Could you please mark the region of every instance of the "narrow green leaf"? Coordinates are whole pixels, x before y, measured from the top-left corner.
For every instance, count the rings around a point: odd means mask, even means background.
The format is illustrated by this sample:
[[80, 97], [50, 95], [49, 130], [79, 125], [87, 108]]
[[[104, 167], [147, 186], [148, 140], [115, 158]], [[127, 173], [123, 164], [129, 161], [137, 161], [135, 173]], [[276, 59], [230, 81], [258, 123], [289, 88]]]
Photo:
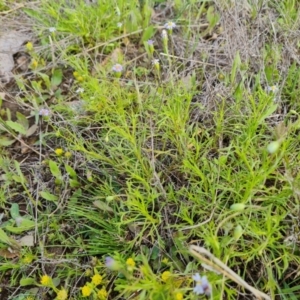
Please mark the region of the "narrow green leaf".
[[10, 210], [10, 214], [13, 219], [17, 219], [15, 218], [20, 217], [19, 209], [19, 205], [17, 203], [13, 203], [11, 206]]
[[55, 195], [54, 195], [47, 191], [44, 191], [40, 192], [41, 197], [45, 199], [45, 200], [52, 201], [57, 201], [58, 199], [59, 198]]
[[51, 78], [51, 85], [53, 86], [57, 86], [61, 84], [63, 76], [62, 70], [60, 69], [55, 69]]
[[278, 106], [279, 105], [275, 103], [269, 106], [268, 107], [266, 110], [267, 111], [264, 111], [259, 120], [260, 123], [262, 123], [266, 118], [270, 116], [277, 110]]
[[36, 285], [37, 285], [37, 283], [35, 279], [28, 277], [24, 278], [23, 277], [20, 281], [20, 286]]
[[43, 73], [38, 73], [39, 76], [43, 79], [45, 84], [48, 89], [52, 88], [51, 87], [51, 84], [50, 79], [48, 75]]
[[3, 147], [8, 146], [9, 146], [13, 144], [13, 143], [17, 141], [14, 139], [8, 138], [10, 137], [2, 136], [0, 139], [0, 146], [5, 146]]
[[15, 131], [24, 135], [26, 135], [26, 130], [23, 125], [20, 124], [16, 122], [11, 121], [7, 121], [5, 122], [7, 126], [8, 126]]
[[24, 184], [26, 181], [26, 179], [23, 174], [20, 168], [20, 166], [19, 162], [15, 160], [14, 162], [17, 173], [20, 180], [20, 183]]
[[59, 179], [61, 179], [62, 176], [59, 168], [55, 161], [51, 160], [50, 159], [49, 164], [50, 170], [53, 176]]
[[[20, 234], [24, 232], [26, 232], [32, 230], [35, 226], [35, 224], [28, 226], [23, 226], [17, 227], [9, 225], [6, 226], [5, 229], [10, 232], [16, 234]], [[33, 222], [32, 220], [31, 222]]]
[[11, 112], [9, 108], [6, 108], [6, 112], [5, 112], [7, 119], [7, 120], [11, 121]]
[[33, 19], [42, 20], [42, 19], [41, 15], [42, 16], [38, 11], [31, 9], [27, 8], [23, 8], [22, 11], [23, 11], [29, 16], [33, 18]]
[[27, 118], [22, 114], [20, 112], [16, 112], [16, 116], [18, 121], [16, 122], [22, 125], [25, 130], [27, 130], [29, 127], [29, 122]]
[[9, 237], [7, 235], [3, 230], [4, 229], [0, 228], [0, 242], [2, 242], [2, 243], [10, 245], [11, 241]]
[[42, 80], [38, 81], [31, 81], [31, 84], [34, 90], [39, 94], [41, 93], [42, 90], [43, 92], [42, 84]]
[[79, 187], [80, 185], [80, 183], [75, 179], [70, 179], [69, 184], [70, 182], [70, 187], [73, 188]]
[[76, 179], [77, 177], [76, 171], [70, 166], [66, 164], [65, 163], [65, 168], [71, 178]]
[[22, 218], [22, 220], [20, 224], [18, 224], [18, 227], [21, 228], [33, 228], [35, 225], [35, 221], [32, 220], [28, 218], [23, 217], [25, 218]]
[[231, 71], [231, 83], [232, 85], [235, 81], [236, 76], [237, 72], [239, 69], [241, 64], [241, 60], [240, 57], [239, 52], [237, 52], [233, 62], [233, 65]]
[[14, 174], [11, 178], [16, 182], [23, 184], [24, 182], [23, 183], [23, 178], [19, 176], [15, 175]]
[[142, 42], [146, 42], [147, 41], [152, 37], [153, 37], [156, 31], [154, 28], [154, 26], [150, 26], [146, 28], [143, 33], [142, 38]]

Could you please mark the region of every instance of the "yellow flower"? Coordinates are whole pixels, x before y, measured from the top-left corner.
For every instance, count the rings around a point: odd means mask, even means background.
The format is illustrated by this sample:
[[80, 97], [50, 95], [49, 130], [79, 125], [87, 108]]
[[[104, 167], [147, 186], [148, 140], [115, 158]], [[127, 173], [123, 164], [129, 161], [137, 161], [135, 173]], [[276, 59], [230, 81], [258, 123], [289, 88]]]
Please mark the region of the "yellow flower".
[[162, 273], [161, 278], [163, 282], [165, 282], [170, 278], [171, 274], [171, 272], [170, 271], [166, 271]]
[[43, 275], [40, 280], [41, 285], [46, 286], [51, 286], [52, 282], [52, 278], [51, 277], [47, 275]]
[[83, 297], [87, 297], [91, 295], [92, 291], [92, 289], [88, 286], [86, 285], [82, 287], [82, 293]]
[[34, 260], [35, 256], [33, 254], [29, 253], [27, 254], [22, 258], [22, 262], [25, 264], [29, 264]]
[[101, 284], [102, 280], [102, 276], [99, 274], [95, 274], [92, 278], [92, 283], [96, 286], [100, 284]]
[[61, 156], [63, 153], [64, 152], [63, 149], [59, 148], [57, 148], [56, 150], [55, 148], [55, 153], [57, 156]]
[[167, 264], [168, 264], [169, 260], [169, 259], [165, 257], [162, 261], [162, 263]]
[[126, 265], [131, 268], [134, 268], [135, 266], [135, 262], [132, 258], [128, 258], [126, 261]]
[[98, 291], [97, 295], [98, 299], [103, 300], [107, 299], [107, 292], [103, 287], [102, 289]]
[[183, 300], [183, 294], [181, 292], [177, 292], [176, 294], [175, 292], [175, 300]]
[[59, 300], [66, 300], [68, 298], [68, 294], [66, 290], [64, 289], [60, 289], [62, 290], [58, 291], [56, 299]]
[[36, 69], [38, 65], [38, 63], [34, 58], [31, 63], [31, 67], [32, 69]]
[[64, 155], [66, 158], [70, 158], [72, 155], [72, 153], [68, 151], [67, 152], [66, 151]]
[[32, 51], [33, 50], [33, 46], [32, 42], [28, 42], [26, 45], [26, 49], [29, 51]]
[[76, 79], [79, 75], [80, 74], [76, 71], [75, 72], [74, 70], [73, 75]]

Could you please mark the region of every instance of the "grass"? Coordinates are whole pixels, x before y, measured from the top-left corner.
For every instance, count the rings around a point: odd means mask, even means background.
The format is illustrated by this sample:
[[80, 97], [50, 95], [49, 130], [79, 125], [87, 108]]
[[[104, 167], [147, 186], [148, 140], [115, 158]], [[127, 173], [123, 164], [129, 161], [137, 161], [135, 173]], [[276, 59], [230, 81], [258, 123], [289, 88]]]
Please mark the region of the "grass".
[[[2, 109], [0, 124], [1, 205], [0, 243], [1, 297], [7, 299], [177, 299], [267, 299], [297, 299], [300, 290], [298, 277], [299, 253], [299, 146], [299, 66], [296, 57], [299, 46], [295, 38], [299, 22], [299, 3], [293, 0], [256, 2], [208, 1], [173, 1], [171, 5], [164, 1], [93, 1], [43, 1], [34, 4], [24, 3], [24, 7], [14, 11], [11, 1], [0, 2], [0, 9], [10, 10], [11, 21], [19, 14], [29, 19], [36, 38], [25, 46], [26, 56], [30, 58], [27, 72], [16, 74], [13, 86], [15, 93], [14, 101], [31, 112], [15, 114], [8, 109]], [[171, 20], [177, 27], [167, 31], [167, 39], [162, 38], [163, 25]], [[205, 279], [193, 281], [197, 273], [208, 278], [209, 286], [205, 286]], [[119, 73], [111, 69], [119, 63], [123, 68]], [[194, 292], [195, 284], [200, 296]]]

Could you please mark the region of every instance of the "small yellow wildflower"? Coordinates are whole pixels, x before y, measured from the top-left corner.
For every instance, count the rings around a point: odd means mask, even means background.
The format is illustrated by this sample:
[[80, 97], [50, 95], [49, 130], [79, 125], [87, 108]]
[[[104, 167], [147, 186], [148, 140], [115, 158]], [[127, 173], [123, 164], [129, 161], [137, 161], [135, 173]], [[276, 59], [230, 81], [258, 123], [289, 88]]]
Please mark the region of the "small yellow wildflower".
[[161, 278], [163, 282], [165, 282], [170, 278], [171, 274], [171, 272], [170, 271], [166, 271], [162, 273]]
[[169, 260], [166, 256], [162, 261], [163, 264], [168, 264]]
[[133, 270], [135, 266], [135, 262], [132, 258], [128, 258], [126, 261], [126, 264], [129, 271], [133, 271]]
[[33, 46], [32, 42], [28, 42], [26, 45], [26, 49], [29, 51], [32, 51], [33, 50]]
[[22, 262], [25, 264], [29, 264], [34, 260], [35, 256], [33, 254], [29, 253], [27, 254], [22, 258]]
[[181, 292], [177, 292], [176, 294], [175, 292], [175, 300], [183, 300], [183, 294]]
[[66, 158], [70, 158], [72, 155], [72, 153], [68, 151], [67, 152], [66, 151], [64, 155]]
[[31, 63], [31, 67], [32, 69], [36, 69], [38, 65], [38, 63], [34, 58]]
[[102, 276], [99, 274], [95, 274], [92, 278], [92, 283], [96, 286], [101, 284], [102, 280]]
[[92, 289], [88, 286], [86, 285], [82, 287], [82, 295], [83, 297], [87, 297], [91, 295], [92, 291]]
[[58, 291], [57, 295], [56, 300], [66, 300], [68, 298], [68, 294], [66, 290], [64, 289], [60, 289], [62, 290]]
[[103, 287], [102, 289], [98, 291], [97, 295], [98, 299], [103, 300], [107, 299], [107, 292]]
[[57, 156], [61, 156], [63, 153], [64, 152], [63, 149], [59, 148], [57, 148], [56, 150], [55, 148], [55, 153]]
[[47, 275], [43, 275], [40, 280], [41, 285], [46, 286], [50, 286], [52, 283], [52, 279], [51, 277]]
[[74, 70], [73, 75], [76, 79], [79, 75], [80, 74], [76, 71], [75, 72]]

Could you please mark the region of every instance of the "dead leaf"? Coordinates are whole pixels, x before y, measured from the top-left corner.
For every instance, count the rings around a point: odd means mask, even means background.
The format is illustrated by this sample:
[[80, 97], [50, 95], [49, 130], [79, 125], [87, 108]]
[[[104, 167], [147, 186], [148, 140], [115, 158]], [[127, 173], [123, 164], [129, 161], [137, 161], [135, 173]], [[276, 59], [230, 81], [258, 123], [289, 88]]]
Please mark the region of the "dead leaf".
[[114, 212], [112, 208], [104, 202], [102, 201], [97, 200], [93, 202], [93, 205], [99, 209], [105, 211], [110, 212], [108, 213], [112, 213]]
[[28, 34], [16, 31], [10, 30], [12, 31], [7, 31], [3, 34], [0, 37], [0, 79], [5, 82], [8, 81], [11, 75], [10, 73], [14, 67], [14, 64], [13, 55], [19, 51], [24, 43], [29, 40], [30, 40], [30, 36]]
[[277, 124], [274, 131], [275, 131], [275, 136], [277, 140], [281, 139], [287, 135], [288, 131], [288, 128], [289, 127], [285, 126], [284, 122], [281, 122]]
[[31, 61], [29, 57], [25, 55], [22, 55], [16, 59], [16, 64], [17, 64], [16, 68], [20, 70], [25, 72], [26, 71], [28, 70], [29, 66], [29, 65]]
[[134, 222], [129, 224], [128, 223], [128, 228], [130, 231], [131, 232], [135, 234], [139, 234], [141, 231], [141, 226]]
[[32, 235], [25, 235], [27, 236], [23, 236], [19, 241], [19, 242], [21, 246], [26, 246], [30, 247], [34, 246], [34, 236]]
[[5, 258], [14, 258], [19, 256], [20, 254], [20, 252], [15, 250], [13, 250], [9, 247], [2, 249], [0, 249], [0, 256], [4, 257]]
[[108, 56], [102, 61], [101, 65], [104, 66], [109, 62], [111, 62], [113, 64], [120, 63], [118, 62], [122, 61], [123, 54], [121, 49], [120, 48], [116, 48], [116, 50], [115, 48], [109, 56]]
[[30, 137], [31, 135], [35, 133], [38, 128], [39, 127], [35, 124], [34, 124], [27, 130], [26, 135], [26, 137]]
[[[36, 152], [33, 147], [31, 147], [37, 140], [39, 138], [35, 137], [32, 137], [28, 139], [27, 138], [26, 142], [22, 139], [17, 140], [20, 142], [21, 146], [21, 154], [25, 154], [32, 151], [35, 152]], [[17, 145], [16, 147], [18, 147]]]

